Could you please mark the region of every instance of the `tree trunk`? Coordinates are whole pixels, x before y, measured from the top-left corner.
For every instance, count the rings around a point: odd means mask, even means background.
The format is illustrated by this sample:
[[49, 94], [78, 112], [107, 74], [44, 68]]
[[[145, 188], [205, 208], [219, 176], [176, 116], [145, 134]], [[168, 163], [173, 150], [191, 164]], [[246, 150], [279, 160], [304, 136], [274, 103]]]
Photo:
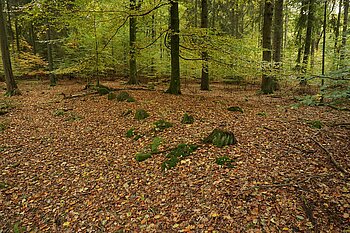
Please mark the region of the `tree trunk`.
[[2, 0], [0, 0], [0, 39], [2, 58], [6, 84], [7, 88], [7, 90], [6, 94], [9, 95], [13, 95], [20, 94], [16, 83], [13, 74], [11, 63], [9, 48], [7, 35], [6, 30], [6, 17], [4, 13], [3, 12], [3, 7]]
[[[304, 75], [306, 73], [309, 59], [311, 45], [312, 39], [312, 35], [314, 16], [314, 4], [315, 0], [309, 0], [308, 14], [307, 21], [307, 25], [305, 41], [304, 54], [303, 58], [302, 71]], [[305, 75], [301, 78], [300, 83], [301, 86], [306, 86], [307, 82]]]
[[[203, 61], [202, 68], [201, 87], [201, 90], [209, 90], [209, 80], [208, 53], [205, 48], [205, 51], [202, 51], [202, 57]], [[208, 26], [208, 0], [202, 0], [201, 3], [201, 10], [202, 8], [201, 15], [201, 28], [207, 30]]]
[[171, 26], [170, 24], [171, 32], [171, 77], [170, 86], [168, 90], [165, 92], [172, 94], [177, 94], [175, 95], [181, 94], [180, 87], [180, 71], [179, 50], [179, 17], [178, 0], [170, 0], [171, 5], [170, 10], [170, 20]]
[[[263, 66], [264, 71], [269, 70], [270, 70], [271, 66], [271, 61], [272, 55], [271, 48], [272, 50], [271, 41], [272, 17], [273, 17], [273, 4], [271, 0], [265, 0], [264, 14], [264, 18], [262, 34], [262, 43], [264, 51], [263, 52], [263, 58], [264, 68]], [[274, 89], [274, 81], [272, 76], [268, 75], [264, 72], [262, 76], [262, 80], [261, 89], [264, 94], [269, 94], [273, 93]]]
[[33, 22], [31, 22], [30, 25], [30, 32], [29, 32], [32, 44], [32, 50], [33, 54], [36, 54], [37, 53], [36, 44], [36, 38], [34, 26]]
[[339, 53], [338, 43], [340, 24], [341, 19], [342, 3], [343, 3], [342, 0], [340, 0], [339, 5], [338, 12], [337, 21], [335, 29], [335, 39], [334, 50], [335, 54]]
[[273, 44], [273, 48], [274, 52], [273, 57], [274, 62], [277, 63], [277, 67], [281, 61], [281, 55], [283, 36], [283, 0], [276, 0], [275, 2], [274, 21], [274, 31]]
[[195, 7], [194, 12], [195, 10], [194, 15], [195, 19], [194, 20], [194, 26], [197, 27], [198, 25], [198, 1], [200, 0], [194, 0], [195, 4]]
[[[128, 84], [136, 84], [138, 83], [137, 78], [137, 74], [136, 55], [136, 29], [137, 31], [136, 24], [136, 17], [132, 16], [129, 21], [129, 27], [130, 45], [129, 43], [130, 48], [129, 55], [130, 53], [129, 68], [129, 79]], [[132, 12], [132, 14], [134, 14], [136, 9], [136, 0], [130, 0], [130, 9]]]
[[49, 70], [50, 86], [55, 86], [56, 84], [56, 79], [54, 74], [53, 73], [53, 52], [51, 38], [52, 40], [51, 33], [51, 28], [49, 24], [47, 31], [47, 52], [48, 60]]
[[348, 16], [349, 4], [349, 0], [344, 0], [344, 13], [343, 24], [342, 41], [341, 49], [340, 60], [341, 66], [343, 66], [343, 59], [344, 61], [346, 51], [347, 35], [348, 29], [347, 31], [348, 21]]

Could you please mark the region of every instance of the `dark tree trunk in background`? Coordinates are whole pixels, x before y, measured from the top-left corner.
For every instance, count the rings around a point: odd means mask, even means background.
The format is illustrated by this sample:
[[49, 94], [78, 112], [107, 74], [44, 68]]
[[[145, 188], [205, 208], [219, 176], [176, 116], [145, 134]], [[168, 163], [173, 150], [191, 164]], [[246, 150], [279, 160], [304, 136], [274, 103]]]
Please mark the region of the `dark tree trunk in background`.
[[[306, 73], [309, 59], [310, 51], [312, 40], [312, 35], [314, 16], [314, 6], [315, 0], [309, 0], [307, 23], [306, 33], [305, 42], [304, 53], [302, 67], [302, 71], [304, 75]], [[300, 85], [304, 87], [307, 83], [307, 79], [306, 81], [305, 76], [303, 76], [300, 81]]]
[[342, 67], [343, 61], [345, 59], [346, 49], [347, 37], [348, 29], [347, 31], [348, 23], [348, 16], [349, 4], [349, 0], [344, 0], [344, 11], [343, 26], [342, 37], [342, 41], [340, 57], [340, 63]]
[[[130, 48], [129, 55], [130, 53], [129, 68], [129, 79], [128, 84], [136, 84], [138, 83], [137, 78], [137, 74], [136, 55], [136, 34], [137, 26], [136, 17], [131, 16], [129, 20], [129, 29], [130, 45], [129, 43]], [[132, 12], [132, 14], [134, 14], [136, 9], [136, 0], [130, 0], [130, 9]]]
[[34, 26], [34, 25], [31, 21], [30, 28], [30, 35], [32, 46], [32, 50], [33, 54], [36, 54], [37, 53], [36, 44], [36, 36]]
[[176, 95], [181, 94], [180, 85], [180, 71], [179, 50], [179, 17], [178, 0], [170, 0], [171, 5], [170, 10], [170, 18], [171, 26], [170, 24], [171, 32], [171, 77], [170, 86], [168, 90], [166, 92], [171, 94], [175, 94]]
[[2, 0], [0, 0], [0, 42], [2, 58], [3, 66], [5, 75], [5, 79], [7, 88], [7, 95], [13, 95], [20, 94], [16, 83], [13, 74], [11, 63], [9, 48], [8, 40], [6, 30], [6, 17], [4, 13], [3, 12], [3, 7]]
[[47, 37], [47, 52], [48, 60], [49, 70], [50, 86], [55, 86], [56, 84], [56, 78], [54, 74], [53, 73], [53, 52], [52, 45], [51, 28], [49, 24], [46, 35]]
[[[209, 90], [209, 76], [208, 57], [208, 52], [206, 51], [202, 51], [202, 57], [203, 61], [202, 68], [201, 86], [201, 90]], [[201, 28], [207, 30], [208, 26], [208, 0], [201, 0], [201, 10], [202, 8], [201, 15]]]
[[279, 66], [279, 64], [277, 64], [281, 62], [282, 47], [283, 37], [283, 0], [276, 0], [275, 2], [274, 21], [274, 31], [273, 44], [273, 48], [274, 52], [273, 57], [274, 62]]
[[195, 5], [195, 9], [194, 16], [195, 17], [194, 20], [194, 26], [197, 27], [198, 25], [198, 1], [200, 0], [194, 0], [195, 4], [193, 5]]
[[271, 0], [265, 0], [264, 14], [264, 18], [262, 34], [262, 43], [264, 51], [263, 52], [263, 56], [264, 68], [263, 66], [264, 71], [262, 76], [262, 80], [261, 89], [264, 94], [269, 94], [273, 93], [274, 89], [274, 79], [270, 74], [266, 74], [265, 72], [266, 70], [270, 70], [271, 66], [272, 53], [271, 48], [272, 50], [271, 39], [272, 22], [273, 12], [273, 4]]
[[216, 0], [212, 0], [212, 15], [211, 28], [212, 28], [214, 29], [216, 25], [216, 19], [217, 9], [217, 5], [215, 1]]

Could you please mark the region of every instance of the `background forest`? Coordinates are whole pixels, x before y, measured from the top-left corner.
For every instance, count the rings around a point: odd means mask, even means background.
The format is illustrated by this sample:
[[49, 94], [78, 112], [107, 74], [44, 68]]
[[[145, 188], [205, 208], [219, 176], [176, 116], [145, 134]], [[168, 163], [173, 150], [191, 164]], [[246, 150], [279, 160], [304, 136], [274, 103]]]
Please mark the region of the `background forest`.
[[[289, 84], [313, 80], [313, 84], [321, 85], [320, 76], [327, 78], [322, 90], [336, 87], [342, 90], [338, 95], [345, 98], [349, 93], [347, 88], [349, 58], [347, 42], [348, 32], [348, 0], [332, 1], [308, 0], [276, 0], [274, 4], [270, 1], [212, 0], [207, 1], [193, 0], [179, 1], [180, 70], [182, 79], [191, 80], [201, 80], [202, 67], [209, 74], [210, 80], [217, 80], [240, 85], [260, 84], [262, 75], [269, 76], [283, 84]], [[92, 77], [128, 77], [146, 82], [158, 81], [159, 78], [170, 77], [171, 69], [170, 37], [171, 33], [169, 7], [173, 1], [157, 0], [122, 0], [118, 1], [100, 0], [35, 1], [21, 0], [5, 1], [5, 10], [7, 14], [7, 27], [15, 76], [26, 78], [50, 74], [51, 76], [86, 77], [90, 81]]]

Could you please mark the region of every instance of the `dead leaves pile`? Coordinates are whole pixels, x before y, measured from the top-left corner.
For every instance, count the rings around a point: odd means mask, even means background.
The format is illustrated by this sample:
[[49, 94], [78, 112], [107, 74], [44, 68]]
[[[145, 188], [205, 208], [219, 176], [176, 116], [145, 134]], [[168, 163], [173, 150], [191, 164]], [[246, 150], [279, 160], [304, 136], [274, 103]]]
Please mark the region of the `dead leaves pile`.
[[[11, 98], [13, 108], [0, 117], [1, 122], [7, 122], [7, 127], [0, 135], [0, 232], [231, 232], [346, 232], [350, 230], [350, 182], [348, 177], [334, 167], [323, 150], [318, 147], [311, 138], [323, 145], [345, 169], [350, 170], [350, 138], [349, 129], [340, 123], [349, 123], [350, 114], [325, 107], [291, 109], [292, 100], [288, 97], [274, 98], [259, 95], [252, 91], [230, 91], [229, 87], [213, 86], [214, 91], [193, 93], [194, 85], [183, 89], [183, 96], [165, 95], [160, 87], [158, 91], [128, 90], [137, 102], [120, 102], [108, 100], [106, 96], [90, 95], [72, 99], [63, 99], [61, 93], [76, 94], [82, 90], [83, 84], [66, 82], [52, 89], [46, 83], [24, 82], [19, 85], [24, 95]], [[173, 169], [163, 172], [161, 166], [166, 154], [156, 154], [144, 162], [136, 162], [134, 155], [152, 142], [155, 136], [162, 137], [161, 151], [176, 146], [181, 143], [193, 144], [201, 140], [217, 127], [233, 131], [238, 141], [237, 145], [220, 148], [208, 145], [202, 146]], [[216, 158], [226, 156], [234, 160], [233, 169], [215, 164]], [[155, 122], [163, 119], [174, 125], [161, 131], [152, 131]], [[151, 115], [141, 122], [133, 118], [136, 109], [144, 109]], [[183, 113], [191, 114], [195, 120], [193, 124], [181, 124]], [[135, 140], [124, 135], [132, 128], [144, 136]], [[311, 128], [307, 122], [320, 119], [324, 126], [320, 129]], [[232, 106], [240, 106], [244, 112], [231, 112], [226, 109]], [[116, 83], [104, 83], [115, 88], [126, 88]], [[133, 113], [125, 115], [128, 110]]]

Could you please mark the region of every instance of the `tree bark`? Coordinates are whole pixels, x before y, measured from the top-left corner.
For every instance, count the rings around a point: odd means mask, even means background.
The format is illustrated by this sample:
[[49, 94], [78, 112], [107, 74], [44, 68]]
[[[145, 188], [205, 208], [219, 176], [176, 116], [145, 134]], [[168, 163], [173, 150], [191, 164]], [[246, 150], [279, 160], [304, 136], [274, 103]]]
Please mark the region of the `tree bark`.
[[54, 74], [53, 73], [53, 54], [52, 43], [51, 38], [52, 40], [51, 33], [51, 28], [49, 24], [47, 31], [47, 52], [48, 60], [49, 70], [50, 86], [55, 86], [56, 84], [56, 79]]
[[348, 16], [349, 4], [349, 0], [344, 0], [344, 14], [343, 23], [342, 40], [341, 50], [340, 59], [340, 63], [342, 67], [344, 65], [342, 64], [345, 57], [346, 49], [347, 37], [348, 29], [347, 31], [348, 23]]
[[[315, 0], [309, 0], [308, 13], [307, 21], [307, 25], [305, 41], [304, 54], [303, 58], [302, 71], [304, 75], [305, 73], [306, 73], [309, 59], [310, 51], [312, 40], [312, 35], [314, 16], [314, 6]], [[305, 74], [302, 78], [301, 76], [300, 85], [302, 86], [306, 86], [307, 82], [306, 78], [305, 80]]]
[[273, 58], [274, 62], [278, 64], [279, 63], [281, 62], [282, 47], [283, 35], [283, 0], [276, 0], [275, 2], [274, 21], [274, 28], [273, 47], [274, 51]]
[[170, 24], [171, 34], [171, 77], [170, 86], [168, 90], [166, 92], [171, 94], [175, 94], [176, 95], [181, 94], [180, 87], [180, 71], [179, 50], [179, 17], [178, 0], [170, 0], [171, 7], [170, 8], [170, 20], [171, 26]]
[[[203, 61], [202, 66], [201, 88], [201, 90], [209, 90], [209, 76], [208, 57], [208, 52], [206, 50], [202, 51], [202, 57]], [[208, 26], [208, 0], [202, 0], [201, 3], [201, 10], [202, 8], [201, 15], [201, 28], [207, 30]]]
[[336, 54], [339, 53], [338, 43], [340, 27], [341, 15], [343, 1], [341, 0], [340, 0], [339, 5], [338, 12], [337, 21], [335, 29], [335, 38], [334, 51]]
[[[136, 17], [132, 16], [129, 20], [129, 29], [130, 45], [129, 43], [130, 48], [129, 55], [130, 53], [129, 68], [129, 79], [128, 84], [137, 84], [138, 82], [137, 77], [137, 73], [136, 54], [136, 34], [137, 26]], [[130, 0], [130, 9], [134, 15], [136, 8], [136, 0]]]
[[9, 48], [8, 40], [6, 30], [6, 17], [4, 13], [3, 12], [3, 7], [2, 0], [0, 0], [0, 40], [3, 65], [5, 76], [5, 78], [7, 89], [6, 95], [13, 95], [20, 94], [20, 91], [19, 91], [13, 75], [12, 67], [11, 62]]
[[[273, 4], [271, 0], [265, 0], [264, 14], [264, 18], [262, 34], [263, 38], [262, 37], [263, 53], [263, 59], [262, 59], [264, 64], [263, 67], [264, 71], [269, 70], [270, 70], [271, 66], [272, 53], [271, 50], [272, 49], [271, 40], [272, 19], [273, 15]], [[262, 79], [261, 89], [264, 94], [269, 94], [273, 93], [274, 89], [274, 84], [273, 77], [263, 72]]]

